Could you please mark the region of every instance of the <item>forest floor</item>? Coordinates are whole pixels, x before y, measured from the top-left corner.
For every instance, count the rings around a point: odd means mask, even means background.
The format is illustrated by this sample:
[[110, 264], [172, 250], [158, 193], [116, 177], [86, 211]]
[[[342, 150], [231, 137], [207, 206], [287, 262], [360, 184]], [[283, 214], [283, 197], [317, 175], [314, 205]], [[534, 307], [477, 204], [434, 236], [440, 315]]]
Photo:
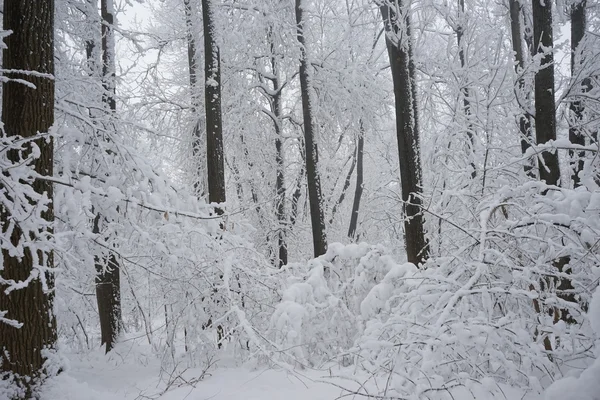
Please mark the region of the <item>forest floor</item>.
[[[48, 383], [40, 400], [220, 400], [320, 400], [349, 399], [367, 399], [364, 393], [360, 395], [351, 394], [323, 380], [347, 387], [358, 386], [350, 380], [332, 379], [331, 375], [341, 374], [341, 371], [326, 371], [306, 370], [295, 372], [262, 368], [258, 369], [237, 366], [225, 357], [209, 370], [201, 380], [203, 369], [187, 369], [183, 374], [174, 375], [160, 370], [160, 361], [155, 357], [146, 355], [137, 348], [122, 344], [107, 356], [98, 350], [85, 354], [68, 354], [64, 357], [65, 371]], [[478, 400], [492, 399], [489, 395], [462, 390], [451, 393], [440, 393], [431, 399]], [[510, 388], [504, 388], [504, 399], [540, 400], [540, 396], [524, 395], [524, 393]]]
[[138, 346], [128, 346], [122, 343], [108, 355], [99, 350], [83, 354], [64, 354], [62, 362], [66, 366], [65, 371], [47, 383], [41, 400], [231, 400], [329, 400], [338, 398], [342, 393], [340, 389], [327, 383], [318, 381], [328, 372], [308, 370], [293, 373], [283, 370], [279, 370], [238, 366], [226, 352], [205, 374], [202, 368], [191, 368], [176, 374], [160, 370], [160, 360], [154, 356], [150, 356]]

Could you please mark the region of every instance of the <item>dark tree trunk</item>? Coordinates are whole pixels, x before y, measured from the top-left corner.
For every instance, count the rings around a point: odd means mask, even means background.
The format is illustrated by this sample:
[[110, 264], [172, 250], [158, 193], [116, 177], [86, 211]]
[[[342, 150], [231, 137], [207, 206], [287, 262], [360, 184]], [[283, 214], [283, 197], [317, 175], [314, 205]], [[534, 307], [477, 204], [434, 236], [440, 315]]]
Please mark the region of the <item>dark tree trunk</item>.
[[[333, 222], [337, 213], [338, 209], [344, 201], [347, 191], [350, 186], [351, 182], [351, 178], [357, 163], [357, 156], [356, 150], [352, 156], [352, 160], [351, 165], [345, 178], [343, 186], [337, 201], [334, 204], [332, 208], [331, 216], [329, 220], [329, 225], [333, 224]], [[335, 185], [337, 187], [337, 180]]]
[[194, 175], [193, 184], [196, 195], [201, 198], [204, 195], [206, 174], [204, 166], [205, 165], [206, 149], [202, 135], [201, 125], [202, 121], [199, 113], [201, 106], [198, 84], [198, 54], [196, 42], [196, 21], [197, 17], [194, 5], [196, 0], [184, 0], [184, 6], [187, 36], [187, 49], [189, 76], [191, 99], [191, 111], [192, 117], [195, 121], [192, 133], [192, 150], [194, 170]]
[[[105, 350], [107, 353], [114, 348], [121, 330], [120, 267], [114, 252], [110, 251], [107, 256], [95, 256], [96, 280], [96, 292], [101, 332], [101, 344], [106, 346]], [[113, 118], [116, 111], [115, 86], [116, 82], [114, 53], [115, 49], [114, 36], [114, 15], [108, 0], [101, 0], [102, 40], [102, 74], [103, 92], [102, 99], [108, 120], [106, 124], [108, 129], [114, 130]], [[106, 220], [99, 212], [94, 219], [93, 233], [101, 234], [101, 224]]]
[[[99, 256], [97, 254], [94, 258], [96, 271], [97, 275], [95, 280], [96, 288], [96, 294], [101, 333], [101, 345], [105, 345], [105, 352], [107, 353], [113, 349], [116, 343], [121, 330], [121, 323], [122, 319], [120, 289], [120, 267], [116, 256], [114, 252], [110, 251], [106, 256]], [[103, 216], [98, 213], [95, 218], [92, 232], [96, 234], [101, 234], [101, 223], [105, 220]]]
[[[216, 41], [216, 33], [214, 17], [212, 6], [212, 0], [202, 0], [205, 56], [205, 100], [207, 143], [207, 163], [209, 203], [224, 203], [226, 199], [224, 165], [224, 157], [221, 108], [221, 84], [220, 51]], [[215, 208], [216, 214], [223, 214], [223, 209]]]
[[[402, 196], [405, 212], [405, 244], [408, 261], [417, 265], [423, 262], [429, 255], [429, 246], [425, 237], [424, 222], [421, 210], [422, 201], [420, 196], [422, 182], [416, 99], [415, 70], [412, 59], [412, 47], [410, 29], [409, 7], [404, 5], [398, 0], [392, 0], [391, 5], [385, 4], [380, 7], [386, 31], [386, 41], [392, 74], [394, 88], [396, 111], [396, 120]], [[396, 10], [400, 10], [402, 14], [396, 16]], [[398, 38], [403, 39], [400, 44]]]
[[364, 131], [363, 122], [360, 120], [360, 133], [358, 139], [356, 160], [357, 158], [356, 167], [356, 184], [350, 222], [348, 232], [348, 237], [352, 240], [354, 240], [356, 234], [358, 219], [360, 205], [363, 189], [363, 180], [364, 136]]
[[[575, 2], [571, 7], [571, 75], [572, 79], [577, 79], [577, 73], [582, 62], [583, 54], [579, 48], [585, 33], [587, 23], [586, 18], [586, 0], [580, 0]], [[581, 125], [583, 121], [584, 103], [579, 99], [571, 102], [569, 107], [571, 114], [569, 132], [569, 139], [571, 143], [579, 145], [585, 145], [585, 135], [582, 129]], [[577, 152], [570, 150], [569, 154], [571, 161], [571, 175], [574, 187], [580, 186], [580, 180], [579, 173], [583, 170], [585, 153], [581, 152]], [[575, 81], [573, 89], [585, 92], [591, 90], [589, 78], [583, 80], [581, 88]], [[575, 92], [575, 97], [579, 94]]]
[[300, 150], [302, 156], [302, 160], [301, 167], [298, 174], [294, 191], [292, 195], [291, 203], [290, 220], [290, 226], [295, 225], [297, 218], [298, 214], [298, 210], [299, 200], [302, 194], [302, 184], [304, 180], [306, 173], [305, 167], [306, 165], [304, 148], [302, 144], [299, 144]]
[[297, 29], [297, 38], [300, 44], [301, 55], [299, 72], [301, 88], [304, 128], [305, 156], [310, 208], [311, 212], [311, 220], [313, 240], [314, 258], [326, 253], [327, 247], [326, 231], [325, 224], [320, 179], [318, 168], [318, 147], [314, 132], [313, 112], [310, 95], [312, 90], [309, 74], [310, 74], [304, 34], [304, 24], [302, 4], [302, 0], [295, 0], [295, 9]]
[[[468, 156], [470, 160], [471, 173], [470, 175], [473, 180], [477, 175], [475, 160], [475, 137], [474, 128], [471, 119], [472, 112], [471, 107], [469, 89], [465, 81], [465, 86], [460, 89], [463, 97], [463, 109], [467, 122], [466, 132], [468, 140]], [[466, 59], [464, 38], [465, 14], [465, 5], [464, 0], [458, 0], [459, 11], [458, 22], [456, 29], [458, 52], [463, 76], [467, 77], [466, 64]]]
[[[527, 151], [531, 146], [532, 139], [530, 113], [528, 110], [530, 103], [530, 96], [526, 88], [526, 84], [524, 70], [526, 53], [523, 48], [522, 17], [521, 11], [522, 7], [519, 0], [509, 0], [511, 27], [512, 44], [515, 60], [515, 71], [518, 77], [517, 88], [517, 100], [519, 104], [521, 112], [518, 122], [521, 140], [520, 142], [522, 154], [526, 154]], [[523, 166], [525, 174], [531, 178], [535, 178], [534, 165], [533, 160], [529, 159]]]
[[272, 27], [269, 27], [268, 34], [271, 56], [271, 62], [273, 90], [271, 105], [271, 111], [274, 117], [276, 159], [277, 168], [276, 173], [276, 215], [278, 223], [278, 265], [280, 268], [288, 263], [288, 253], [286, 236], [287, 230], [287, 225], [285, 207], [284, 157], [282, 123], [283, 119], [282, 100], [282, 87], [279, 77], [278, 56], [276, 48], [275, 40], [273, 36]]
[[[33, 279], [26, 287], [5, 293], [6, 285], [0, 282], [0, 316], [4, 313], [3, 318], [17, 321], [23, 324], [20, 328], [0, 321], [0, 378], [5, 379], [7, 374], [16, 374], [16, 382], [23, 387], [26, 399], [34, 398], [33, 387], [45, 377], [43, 349], [54, 348], [57, 339], [55, 319], [52, 306], [53, 279], [50, 272], [40, 272], [46, 274], [47, 290], [44, 290], [41, 279]], [[35, 71], [47, 74], [54, 74], [53, 48], [54, 44], [53, 18], [55, 3], [51, 0], [41, 2], [37, 0], [4, 0], [3, 29], [13, 31], [4, 40], [7, 46], [3, 54], [3, 70]], [[35, 89], [18, 82], [10, 81], [3, 83], [2, 118], [6, 135], [28, 137], [48, 131], [54, 121], [54, 80], [30, 75], [4, 73], [10, 78], [24, 79], [35, 85]], [[36, 268], [53, 268], [53, 252], [37, 250], [36, 259], [40, 260], [43, 265], [35, 265], [32, 250], [25, 247], [24, 255], [16, 257], [3, 249], [3, 269], [0, 273], [3, 281], [24, 282]], [[53, 140], [40, 139], [35, 141], [39, 149], [39, 156], [34, 165], [35, 171], [44, 176], [53, 176]], [[0, 211], [0, 216], [3, 234], [10, 235], [11, 244], [16, 245], [23, 241], [24, 232], [17, 225], [10, 234], [6, 232], [13, 217], [9, 209], [3, 207]], [[53, 185], [47, 181], [35, 180], [31, 186], [39, 194], [45, 193], [49, 199], [53, 200]], [[55, 219], [51, 202], [41, 216], [45, 220], [51, 222]], [[12, 150], [8, 155], [9, 160], [16, 163], [21, 161], [18, 153]], [[49, 234], [41, 230], [40, 235]]]
[[[555, 106], [553, 41], [552, 18], [552, 1], [532, 0], [533, 22], [533, 43], [536, 54], [542, 53], [541, 64], [535, 75], [535, 117], [536, 141], [538, 145], [544, 144], [552, 140], [556, 140], [556, 113]], [[559, 160], [557, 152], [543, 151], [539, 165], [539, 179], [550, 185], [558, 185], [560, 180]]]
[[[556, 117], [554, 91], [554, 69], [553, 46], [552, 15], [552, 2], [548, 1], [532, 0], [533, 22], [533, 29], [534, 35], [533, 39], [534, 49], [537, 54], [542, 53], [541, 65], [535, 76], [535, 111], [536, 141], [538, 145], [546, 143], [551, 140], [556, 140]], [[557, 152], [543, 151], [542, 156], [543, 162], [539, 161], [539, 179], [550, 185], [560, 185], [560, 170]], [[565, 301], [573, 301], [572, 294], [568, 294], [568, 289], [573, 287], [570, 278], [558, 278], [557, 296]], [[565, 256], [553, 261], [553, 265], [559, 273], [570, 274], [571, 270], [568, 266], [571, 256]], [[564, 322], [572, 323], [573, 321], [567, 309], [555, 309], [555, 316], [559, 316]]]

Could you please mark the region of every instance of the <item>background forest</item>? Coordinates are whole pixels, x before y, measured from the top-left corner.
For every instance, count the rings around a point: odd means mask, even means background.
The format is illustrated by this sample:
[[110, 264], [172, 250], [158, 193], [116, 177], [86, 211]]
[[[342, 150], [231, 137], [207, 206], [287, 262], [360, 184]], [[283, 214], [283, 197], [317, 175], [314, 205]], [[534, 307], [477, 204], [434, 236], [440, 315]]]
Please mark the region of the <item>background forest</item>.
[[[597, 399], [600, 364], [596, 339], [600, 337], [600, 168], [598, 134], [600, 127], [600, 4], [593, 0], [137, 0], [4, 0], [2, 6], [2, 132], [0, 136], [0, 249], [0, 399], [95, 399], [90, 378], [109, 386], [116, 379], [93, 370], [105, 364], [134, 379], [137, 369], [153, 365], [154, 386], [112, 392], [116, 399], [173, 399], [210, 397], [203, 389], [233, 365], [280, 371], [326, 383], [309, 398], [442, 399], [504, 398]], [[283, 398], [274, 385], [262, 398]]]

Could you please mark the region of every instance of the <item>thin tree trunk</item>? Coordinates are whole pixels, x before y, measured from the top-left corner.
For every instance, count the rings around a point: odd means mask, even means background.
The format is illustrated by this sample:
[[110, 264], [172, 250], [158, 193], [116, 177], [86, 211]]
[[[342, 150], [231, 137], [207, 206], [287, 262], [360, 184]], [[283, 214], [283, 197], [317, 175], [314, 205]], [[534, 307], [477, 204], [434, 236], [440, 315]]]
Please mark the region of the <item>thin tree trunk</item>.
[[[541, 64], [535, 75], [535, 113], [536, 141], [538, 145], [544, 144], [552, 140], [556, 140], [556, 116], [555, 105], [553, 41], [552, 20], [552, 1], [532, 0], [533, 20], [533, 28], [534, 34], [533, 41], [535, 53], [542, 53]], [[557, 152], [542, 151], [539, 166], [539, 179], [550, 185], [558, 185], [560, 180], [559, 160]]]
[[356, 234], [358, 219], [360, 205], [363, 189], [363, 180], [364, 136], [364, 129], [362, 119], [360, 122], [360, 133], [358, 139], [357, 152], [356, 159], [357, 157], [356, 170], [356, 184], [351, 216], [348, 232], [348, 237], [352, 240], [354, 240]]
[[338, 208], [342, 203], [344, 201], [347, 190], [350, 186], [351, 182], [351, 178], [357, 163], [357, 156], [356, 149], [352, 157], [352, 162], [347, 174], [340, 194], [337, 201], [333, 204], [331, 216], [329, 220], [329, 225], [333, 224], [333, 222], [337, 213]]
[[302, 156], [302, 160], [301, 167], [298, 174], [294, 191], [292, 195], [291, 203], [290, 220], [290, 226], [295, 225], [297, 218], [298, 214], [298, 210], [299, 200], [302, 194], [302, 183], [306, 174], [305, 169], [306, 164], [305, 159], [304, 152], [300, 144]]
[[[571, 7], [571, 75], [572, 79], [576, 79], [579, 68], [582, 63], [583, 53], [579, 48], [585, 33], [587, 23], [586, 16], [586, 0], [580, 0], [575, 2]], [[581, 124], [583, 120], [583, 115], [585, 106], [582, 100], [578, 99], [571, 102], [569, 106], [571, 114], [569, 132], [569, 139], [571, 143], [579, 145], [585, 145], [585, 136], [582, 131]], [[579, 174], [583, 169], [585, 153], [570, 150], [569, 154], [571, 161], [571, 177], [575, 188], [581, 185]], [[572, 87], [586, 92], [591, 89], [589, 77], [582, 82], [582, 87], [576, 86]], [[576, 92], [575, 96], [580, 94]]]
[[275, 118], [274, 122], [275, 134], [276, 162], [277, 167], [276, 174], [276, 215], [278, 223], [278, 230], [277, 234], [278, 244], [278, 265], [280, 268], [288, 263], [288, 253], [286, 237], [287, 229], [285, 206], [284, 157], [282, 123], [283, 118], [282, 101], [282, 87], [279, 77], [279, 70], [275, 40], [273, 36], [272, 26], [269, 25], [268, 34], [271, 56], [271, 63], [273, 90], [271, 105], [271, 110]]
[[[120, 268], [115, 252], [109, 251], [107, 256], [95, 256], [96, 280], [96, 292], [101, 332], [101, 344], [106, 345], [105, 351], [108, 352], [113, 349], [121, 330]], [[107, 125], [109, 129], [114, 130], [113, 120], [116, 110], [115, 87], [114, 30], [114, 21], [112, 0], [101, 0], [101, 6], [102, 58], [102, 76], [103, 90], [102, 99], [108, 120]], [[102, 224], [107, 221], [99, 212], [94, 219], [93, 233], [102, 234]]]
[[[421, 211], [421, 166], [418, 130], [418, 116], [416, 102], [415, 69], [412, 59], [412, 47], [410, 29], [409, 7], [398, 0], [379, 6], [386, 31], [386, 42], [391, 66], [394, 89], [396, 109], [396, 120], [402, 195], [405, 212], [405, 244], [408, 261], [418, 265], [424, 261], [429, 255], [429, 246], [425, 237], [424, 220]], [[397, 11], [401, 11], [401, 15], [397, 15]]]
[[[467, 122], [466, 132], [469, 141], [468, 144], [468, 149], [471, 169], [471, 179], [474, 179], [477, 175], [475, 160], [475, 144], [474, 129], [471, 120], [471, 115], [472, 113], [470, 99], [469, 87], [465, 85], [461, 90], [463, 98], [463, 109]], [[458, 0], [459, 11], [458, 20], [458, 24], [456, 29], [458, 52], [462, 71], [464, 76], [467, 76], [466, 71], [466, 59], [464, 37], [465, 13], [465, 5], [464, 0]]]
[[326, 253], [327, 247], [327, 242], [321, 188], [319, 172], [318, 171], [318, 147], [314, 132], [313, 110], [311, 104], [311, 93], [312, 89], [309, 74], [309, 63], [307, 55], [304, 32], [304, 22], [303, 15], [302, 0], [295, 0], [295, 9], [297, 29], [297, 38], [300, 44], [301, 57], [300, 60], [300, 80], [303, 112], [306, 170], [307, 176], [312, 229], [314, 258]]
[[[515, 60], [515, 73], [519, 76], [517, 84], [517, 99], [521, 112], [518, 124], [519, 124], [521, 151], [523, 156], [531, 146], [532, 139], [531, 126], [531, 116], [528, 110], [530, 99], [529, 93], [527, 92], [524, 72], [526, 52], [523, 48], [522, 17], [521, 11], [522, 7], [519, 0], [509, 0], [511, 27], [512, 44]], [[535, 178], [534, 165], [533, 160], [529, 159], [523, 166], [525, 174], [531, 178]]]
[[[0, 321], [0, 375], [15, 374], [16, 383], [23, 388], [26, 399], [34, 398], [33, 388], [46, 374], [43, 364], [47, 360], [41, 351], [55, 347], [57, 338], [55, 317], [53, 311], [53, 276], [46, 268], [54, 268], [53, 252], [38, 250], [36, 254], [26, 247], [22, 256], [11, 254], [3, 244], [3, 268], [0, 272], [0, 315], [3, 319], [16, 321], [23, 324], [20, 328], [5, 321]], [[5, 71], [15, 70], [32, 71], [54, 75], [54, 2], [50, 0], [40, 2], [36, 0], [4, 0], [3, 29], [13, 32], [3, 40], [7, 46], [3, 54], [3, 67]], [[24, 79], [33, 84], [35, 88], [13, 81], [3, 81], [2, 112], [3, 131], [8, 136], [31, 137], [48, 131], [54, 122], [54, 79], [33, 75], [13, 74], [5, 72], [9, 78]], [[39, 139], [35, 141], [39, 154], [34, 164], [35, 171], [44, 176], [53, 176], [53, 140]], [[8, 238], [14, 247], [23, 242], [23, 233], [9, 209], [2, 207], [0, 211], [0, 219], [3, 235]], [[36, 270], [45, 275], [47, 287], [43, 287], [41, 278], [34, 279], [25, 287], [6, 292], [7, 282], [23, 282]], [[48, 199], [53, 200], [53, 185], [46, 180], [36, 180], [31, 184], [34, 191], [40, 194], [46, 193]], [[50, 202], [41, 217], [50, 223], [54, 220], [53, 206]], [[9, 151], [8, 158], [11, 162], [20, 163], [21, 157], [17, 151]], [[40, 228], [39, 237], [51, 234], [51, 228]]]
[[[205, 100], [207, 143], [207, 163], [209, 203], [224, 203], [226, 200], [225, 183], [223, 137], [222, 130], [221, 87], [220, 51], [216, 41], [216, 34], [214, 16], [212, 6], [212, 0], [202, 0], [205, 59]], [[222, 214], [223, 210], [217, 207], [214, 211], [218, 214]]]
[[[333, 205], [331, 209], [331, 216], [329, 219], [329, 225], [333, 224], [333, 220], [334, 220], [337, 213], [338, 208], [342, 203], [346, 197], [346, 193], [350, 185], [350, 181], [354, 172], [354, 168], [356, 168], [356, 149], [352, 157], [352, 162], [344, 180], [344, 184], [340, 193], [340, 195], [337, 200]], [[336, 181], [336, 187], [337, 185], [337, 179]]]

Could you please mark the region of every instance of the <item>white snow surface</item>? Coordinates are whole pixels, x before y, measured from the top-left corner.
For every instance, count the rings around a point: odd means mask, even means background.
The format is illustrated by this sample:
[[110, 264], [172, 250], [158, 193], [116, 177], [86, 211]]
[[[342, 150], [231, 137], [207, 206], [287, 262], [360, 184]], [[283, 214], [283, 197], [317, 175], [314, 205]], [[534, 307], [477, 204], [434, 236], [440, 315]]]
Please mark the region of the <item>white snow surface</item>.
[[[568, 376], [553, 383], [547, 390], [545, 396], [545, 400], [562, 400], [566, 399], [581, 400], [600, 400], [600, 362], [600, 358], [597, 358], [593, 364], [582, 372], [578, 377], [574, 376]], [[590, 303], [589, 316], [590, 323], [595, 334], [596, 340], [600, 339], [600, 287], [597, 287]]]
[[[161, 380], [158, 360], [138, 360], [134, 362], [129, 354], [116, 354], [105, 356], [98, 352], [83, 359], [78, 356], [70, 356], [70, 365], [67, 371], [47, 383], [41, 400], [135, 400], [149, 399], [172, 400], [197, 400], [210, 399], [214, 400], [255, 399], [265, 400], [270, 399], [301, 400], [310, 399], [319, 400], [336, 399], [340, 394], [340, 389], [328, 384], [316, 381], [326, 373], [317, 371], [303, 372], [298, 375], [282, 370], [229, 366], [221, 366], [210, 370], [205, 378], [197, 383], [187, 384], [180, 380], [165, 392], [169, 377], [169, 373], [164, 373]], [[202, 369], [189, 369], [182, 374], [182, 378], [191, 383], [202, 374]]]
[[[131, 346], [121, 343], [110, 355], [105, 355], [99, 350], [86, 355], [72, 354], [67, 357], [67, 366], [66, 371], [46, 383], [40, 400], [145, 400], [150, 399], [173, 400], [331, 400], [343, 398], [356, 399], [366, 399], [365, 394], [357, 395], [350, 394], [339, 387], [343, 386], [352, 390], [358, 388], [358, 382], [366, 381], [359, 376], [351, 376], [351, 370], [342, 370], [336, 367], [330, 369], [289, 371], [283, 369], [257, 368], [246, 366], [235, 366], [231, 358], [224, 356], [220, 366], [211, 368], [204, 379], [194, 382], [203, 372], [201, 368], [185, 370], [180, 376], [191, 384], [177, 378], [171, 387], [167, 389], [167, 381], [173, 376], [163, 370], [161, 378], [160, 363], [156, 358], [144, 355], [136, 345]], [[488, 393], [480, 393], [462, 388], [453, 391], [451, 396], [447, 393], [440, 393], [429, 398], [431, 400], [453, 399], [458, 400], [483, 400], [492, 399]], [[512, 388], [503, 387], [507, 399], [539, 400], [539, 397], [524, 394]]]

